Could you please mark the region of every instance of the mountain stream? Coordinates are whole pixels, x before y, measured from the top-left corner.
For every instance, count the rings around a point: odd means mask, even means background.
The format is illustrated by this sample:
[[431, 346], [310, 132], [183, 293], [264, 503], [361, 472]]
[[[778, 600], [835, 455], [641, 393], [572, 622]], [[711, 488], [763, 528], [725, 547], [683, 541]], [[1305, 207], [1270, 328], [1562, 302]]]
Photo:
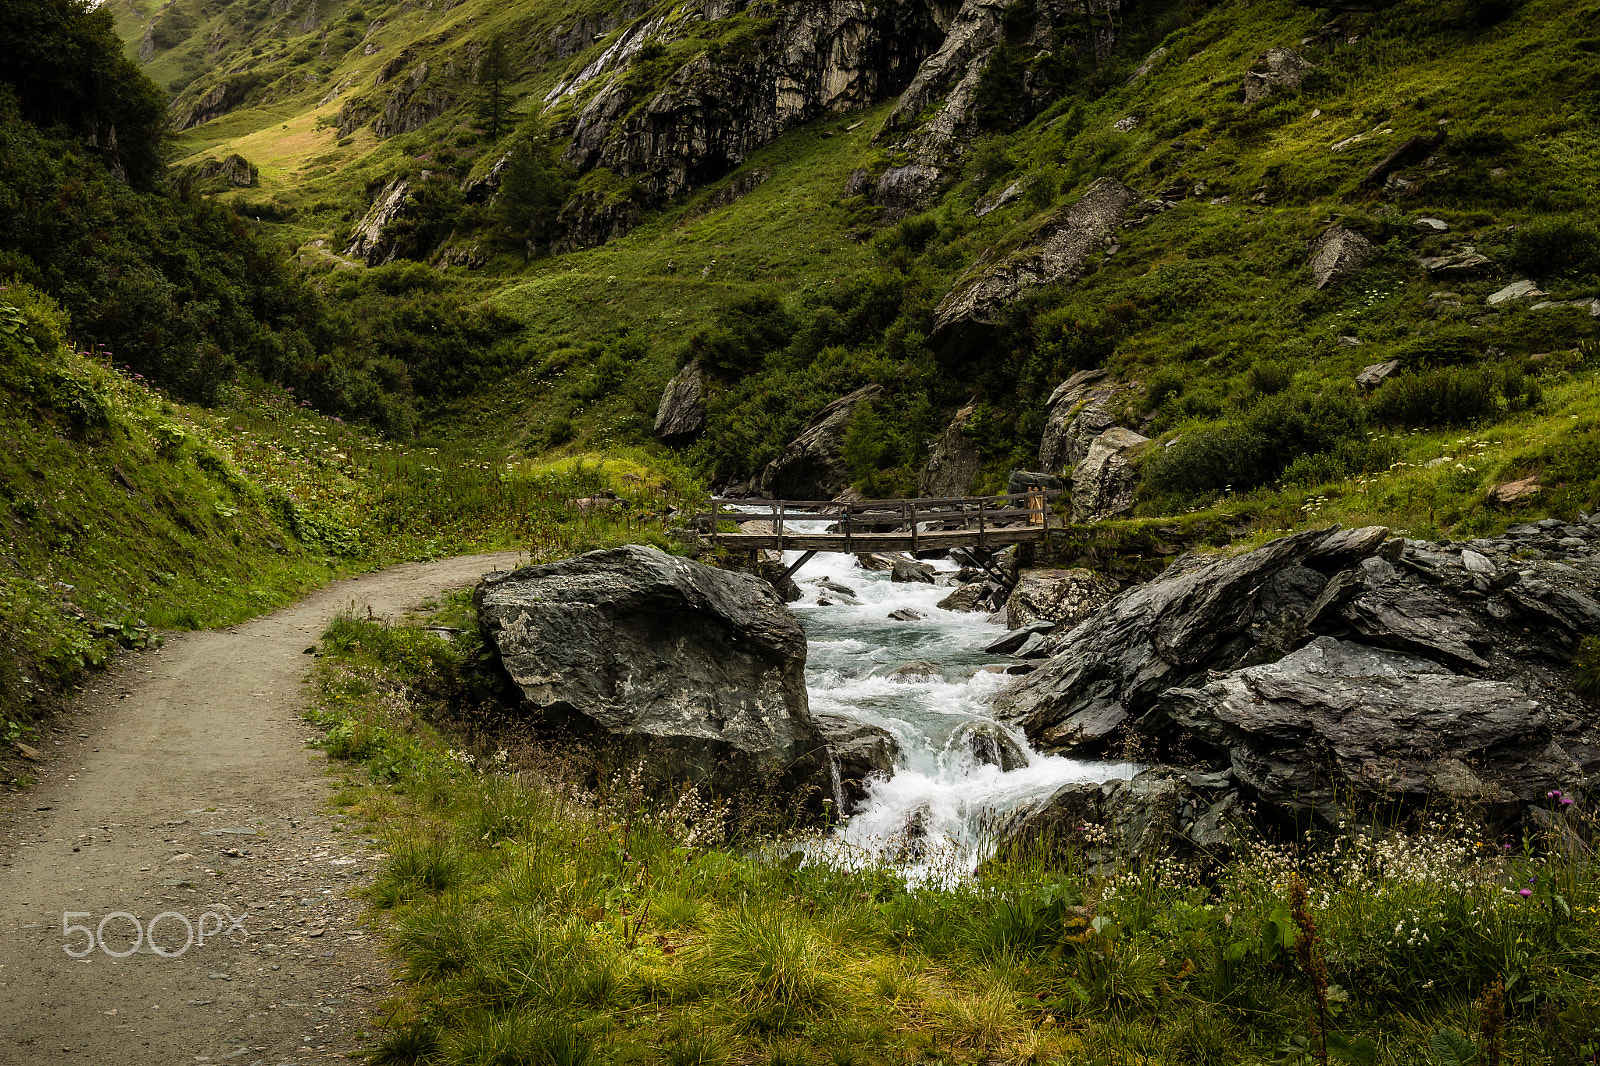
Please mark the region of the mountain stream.
[[[808, 636], [807, 683], [811, 710], [842, 715], [888, 730], [900, 743], [899, 765], [892, 779], [869, 781], [867, 799], [831, 836], [813, 850], [813, 859], [851, 866], [894, 864], [912, 883], [947, 882], [964, 878], [994, 850], [993, 829], [1009, 815], [1070, 782], [1096, 782], [1133, 776], [1132, 764], [1071, 759], [1035, 752], [1021, 731], [994, 720], [993, 697], [1012, 677], [983, 668], [1018, 660], [984, 653], [983, 648], [1005, 631], [978, 613], [949, 612], [935, 606], [953, 590], [948, 584], [892, 583], [889, 573], [863, 570], [851, 554], [821, 553], [793, 575], [804, 594], [792, 607]], [[975, 758], [968, 735], [974, 729], [1005, 732], [1026, 756], [1027, 764], [1007, 771]], [[853, 590], [859, 606], [844, 605], [817, 581], [826, 580]], [[897, 668], [919, 660], [935, 668], [926, 676], [889, 676]], [[906, 607], [925, 616], [919, 620], [895, 621], [887, 616]], [[946, 573], [954, 572], [954, 563], [938, 560], [931, 565]], [[791, 565], [800, 555], [790, 551], [784, 560]]]

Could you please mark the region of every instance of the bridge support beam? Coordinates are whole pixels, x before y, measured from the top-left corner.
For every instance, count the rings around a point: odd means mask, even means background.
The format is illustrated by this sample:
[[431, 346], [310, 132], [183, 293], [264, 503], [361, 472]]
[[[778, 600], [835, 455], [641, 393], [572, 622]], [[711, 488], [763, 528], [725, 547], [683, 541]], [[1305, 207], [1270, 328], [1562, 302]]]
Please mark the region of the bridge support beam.
[[780, 581], [785, 580], [790, 578], [817, 554], [819, 550], [808, 550], [803, 555], [787, 568], [781, 576]]

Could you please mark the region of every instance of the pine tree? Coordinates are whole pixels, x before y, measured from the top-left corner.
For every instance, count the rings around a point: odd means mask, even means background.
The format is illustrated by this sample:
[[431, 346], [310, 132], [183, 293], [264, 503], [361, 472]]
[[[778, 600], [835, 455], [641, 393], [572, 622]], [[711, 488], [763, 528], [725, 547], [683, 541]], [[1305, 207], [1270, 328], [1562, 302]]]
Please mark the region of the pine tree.
[[476, 81], [476, 110], [478, 119], [486, 129], [491, 140], [497, 140], [504, 129], [507, 109], [507, 89], [511, 72], [503, 38], [497, 35], [489, 40], [480, 59]]
[[490, 209], [490, 221], [497, 236], [505, 243], [531, 257], [539, 245], [548, 243], [554, 233], [557, 214], [571, 191], [574, 181], [573, 173], [557, 156], [552, 145], [534, 123], [518, 140], [507, 158], [500, 185]]

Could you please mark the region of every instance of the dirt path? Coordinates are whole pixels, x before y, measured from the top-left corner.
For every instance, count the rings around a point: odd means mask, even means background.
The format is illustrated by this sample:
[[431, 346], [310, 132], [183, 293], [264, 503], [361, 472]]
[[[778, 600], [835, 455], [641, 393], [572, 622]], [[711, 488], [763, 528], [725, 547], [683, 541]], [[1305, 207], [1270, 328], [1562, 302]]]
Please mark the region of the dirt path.
[[[313, 659], [304, 653], [340, 609], [392, 618], [442, 590], [472, 584], [484, 571], [516, 564], [514, 553], [408, 565], [338, 583], [283, 611], [227, 630], [177, 635], [158, 651], [126, 656], [39, 745], [46, 751], [36, 788], [4, 798], [0, 821], [0, 1064], [230, 1063], [242, 1066], [329, 1061], [356, 1049], [391, 981], [380, 946], [351, 890], [368, 879], [381, 854], [328, 809], [329, 788], [321, 754], [304, 746], [311, 730], [301, 718], [301, 684]], [[135, 945], [136, 928], [161, 914], [154, 940]], [[91, 952], [86, 931], [64, 932], [64, 924], [103, 932]]]

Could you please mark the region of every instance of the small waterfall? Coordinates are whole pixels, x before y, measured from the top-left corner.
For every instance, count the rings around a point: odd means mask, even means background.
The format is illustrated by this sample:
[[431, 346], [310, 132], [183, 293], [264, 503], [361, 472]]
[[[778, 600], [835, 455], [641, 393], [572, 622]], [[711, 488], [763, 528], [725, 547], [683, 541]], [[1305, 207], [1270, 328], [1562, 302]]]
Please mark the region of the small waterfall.
[[[993, 719], [993, 697], [1011, 678], [983, 667], [1015, 660], [984, 654], [983, 647], [1004, 631], [979, 614], [947, 612], [935, 605], [951, 591], [950, 586], [892, 582], [888, 573], [864, 571], [851, 554], [819, 554], [794, 576], [804, 594], [792, 607], [808, 633], [807, 687], [812, 709], [842, 715], [889, 731], [901, 745], [899, 765], [893, 779], [870, 782], [866, 799], [819, 850], [830, 861], [851, 865], [896, 861], [910, 880], [948, 880], [965, 876], [993, 850], [995, 826], [1020, 808], [1046, 798], [1065, 783], [1130, 777], [1136, 768], [1128, 764], [1071, 759], [1034, 752], [1019, 730]], [[1027, 764], [1007, 772], [975, 755], [984, 745], [973, 740], [974, 728], [1007, 734], [1028, 754]], [[820, 579], [852, 589], [859, 604], [819, 606]], [[931, 665], [918, 674], [889, 676], [895, 668], [916, 660]], [[845, 811], [837, 761], [832, 764], [834, 800]], [[906, 607], [924, 616], [912, 621], [890, 620], [888, 614]], [[938, 562], [946, 574], [954, 570], [952, 563]]]
[[839, 819], [843, 819], [846, 806], [842, 784], [840, 762], [835, 752], [830, 747], [829, 752], [830, 771], [835, 814]]

